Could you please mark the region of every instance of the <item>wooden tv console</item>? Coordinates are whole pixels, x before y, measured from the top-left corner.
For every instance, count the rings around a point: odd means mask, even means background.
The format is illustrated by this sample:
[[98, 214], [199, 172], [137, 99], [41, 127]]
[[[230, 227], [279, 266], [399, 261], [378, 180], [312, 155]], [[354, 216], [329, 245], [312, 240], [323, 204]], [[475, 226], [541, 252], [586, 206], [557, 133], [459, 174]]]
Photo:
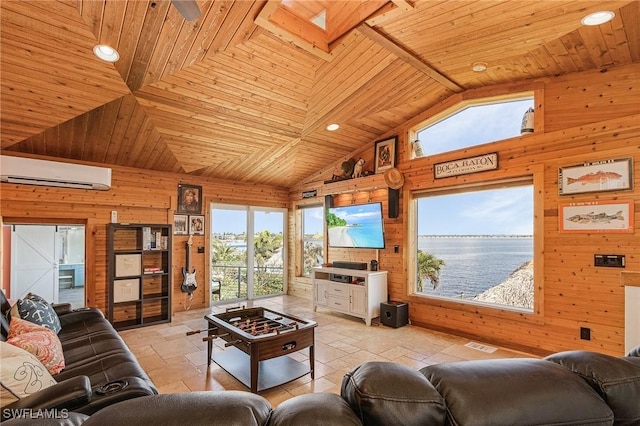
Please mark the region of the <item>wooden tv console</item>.
[[[313, 296], [314, 312], [318, 306], [324, 307], [363, 319], [367, 325], [371, 325], [372, 318], [380, 317], [380, 303], [387, 301], [387, 271], [374, 271], [327, 267], [313, 268]], [[352, 277], [351, 282], [342, 282], [329, 279], [331, 276]]]

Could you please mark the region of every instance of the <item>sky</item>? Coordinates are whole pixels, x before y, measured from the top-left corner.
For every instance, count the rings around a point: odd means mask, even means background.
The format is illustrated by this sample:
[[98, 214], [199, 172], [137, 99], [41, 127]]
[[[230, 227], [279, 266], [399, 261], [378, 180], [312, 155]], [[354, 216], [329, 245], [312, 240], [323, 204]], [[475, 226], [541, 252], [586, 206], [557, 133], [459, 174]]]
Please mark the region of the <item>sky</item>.
[[[216, 233], [229, 232], [237, 234], [246, 232], [247, 228], [247, 220], [248, 214], [247, 210], [221, 209], [216, 208], [211, 216], [211, 232]], [[283, 230], [283, 213], [279, 212], [274, 212], [256, 211], [254, 216], [255, 224], [255, 232], [259, 232], [263, 230], [269, 230], [275, 233], [281, 233]]]
[[[418, 202], [418, 235], [497, 235], [502, 234], [533, 235], [533, 191], [532, 186], [422, 198]], [[533, 104], [533, 100], [529, 99], [499, 104], [471, 107], [457, 113], [448, 120], [441, 122], [418, 133], [425, 155], [430, 155], [513, 137], [520, 136], [523, 115]]]
[[[422, 198], [418, 202], [418, 235], [483, 235], [506, 234], [533, 235], [533, 190], [531, 186], [524, 187]], [[486, 105], [482, 107], [470, 107], [453, 115], [454, 119], [443, 121], [417, 134], [426, 156], [521, 135], [521, 125], [523, 116], [529, 107], [533, 107], [533, 99], [500, 104]], [[242, 233], [246, 230], [247, 212], [240, 210], [217, 210], [212, 217], [212, 232], [223, 232]], [[277, 232], [282, 232], [282, 215], [278, 213], [270, 213], [258, 212], [255, 221], [257, 231], [268, 229]], [[306, 233], [323, 233], [324, 209], [305, 210]]]

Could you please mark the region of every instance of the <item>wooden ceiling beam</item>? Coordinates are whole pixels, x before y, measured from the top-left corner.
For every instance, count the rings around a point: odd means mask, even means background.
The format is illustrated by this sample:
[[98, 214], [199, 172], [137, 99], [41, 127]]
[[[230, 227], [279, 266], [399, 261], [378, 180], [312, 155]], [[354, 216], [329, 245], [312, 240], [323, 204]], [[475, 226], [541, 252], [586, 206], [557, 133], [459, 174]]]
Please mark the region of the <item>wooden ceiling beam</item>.
[[357, 30], [372, 41], [378, 44], [429, 77], [453, 92], [458, 93], [464, 91], [465, 89], [446, 77], [414, 55], [410, 52], [399, 46], [392, 40], [377, 30], [364, 23], [357, 27]]

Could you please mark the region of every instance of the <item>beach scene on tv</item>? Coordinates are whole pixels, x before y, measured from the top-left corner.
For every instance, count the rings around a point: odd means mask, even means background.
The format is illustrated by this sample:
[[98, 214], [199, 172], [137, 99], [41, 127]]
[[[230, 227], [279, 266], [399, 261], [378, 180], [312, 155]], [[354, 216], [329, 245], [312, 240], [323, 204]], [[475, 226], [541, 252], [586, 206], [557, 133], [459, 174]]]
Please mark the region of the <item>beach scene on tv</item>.
[[326, 215], [328, 234], [328, 242], [330, 247], [353, 248], [384, 248], [384, 240], [382, 211], [380, 203], [368, 203], [370, 204], [353, 205], [342, 207], [328, 208]]

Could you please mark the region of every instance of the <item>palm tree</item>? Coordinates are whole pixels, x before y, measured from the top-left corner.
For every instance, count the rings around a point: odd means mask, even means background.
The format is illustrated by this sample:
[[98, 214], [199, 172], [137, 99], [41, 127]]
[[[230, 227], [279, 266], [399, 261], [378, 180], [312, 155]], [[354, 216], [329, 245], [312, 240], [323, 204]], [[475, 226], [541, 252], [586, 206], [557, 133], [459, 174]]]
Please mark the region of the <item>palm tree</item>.
[[211, 245], [211, 259], [213, 265], [223, 262], [228, 261], [238, 260], [238, 256], [239, 254], [236, 247], [232, 247], [227, 244], [226, 241], [215, 239], [213, 239]]
[[283, 235], [270, 233], [268, 230], [263, 230], [255, 235], [254, 240], [254, 259], [258, 267], [264, 266], [265, 262], [270, 258], [282, 247], [283, 241]]
[[323, 246], [315, 244], [309, 241], [304, 242], [303, 255], [303, 262], [304, 274], [307, 275], [311, 273], [312, 268], [317, 266], [322, 263], [323, 259]]
[[423, 283], [424, 279], [428, 279], [433, 284], [433, 289], [437, 289], [439, 286], [439, 277], [442, 267], [445, 266], [445, 261], [436, 257], [435, 255], [418, 250], [417, 255], [417, 264], [418, 282], [417, 288], [418, 292], [423, 292]]

